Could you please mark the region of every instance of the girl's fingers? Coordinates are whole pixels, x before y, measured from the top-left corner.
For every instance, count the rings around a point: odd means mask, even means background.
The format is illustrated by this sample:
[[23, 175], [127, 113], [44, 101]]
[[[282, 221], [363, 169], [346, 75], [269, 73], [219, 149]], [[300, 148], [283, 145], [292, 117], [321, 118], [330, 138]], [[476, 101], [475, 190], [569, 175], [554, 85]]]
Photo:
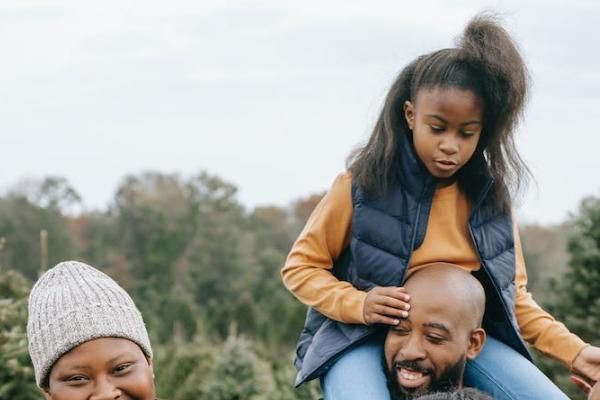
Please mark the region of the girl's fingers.
[[383, 315], [375, 314], [373, 323], [385, 324], [386, 325], [394, 326], [398, 325], [399, 321], [398, 319], [389, 317]]
[[404, 287], [378, 287], [377, 293], [384, 296], [389, 297], [403, 301], [409, 301], [410, 297], [406, 291]]
[[379, 299], [378, 300], [378, 304], [402, 310], [409, 310], [410, 308], [410, 304], [392, 297], [383, 296]]
[[381, 305], [376, 305], [374, 308], [375, 313], [379, 315], [386, 316], [394, 318], [407, 318], [409, 313], [405, 310], [399, 309], [398, 308]]

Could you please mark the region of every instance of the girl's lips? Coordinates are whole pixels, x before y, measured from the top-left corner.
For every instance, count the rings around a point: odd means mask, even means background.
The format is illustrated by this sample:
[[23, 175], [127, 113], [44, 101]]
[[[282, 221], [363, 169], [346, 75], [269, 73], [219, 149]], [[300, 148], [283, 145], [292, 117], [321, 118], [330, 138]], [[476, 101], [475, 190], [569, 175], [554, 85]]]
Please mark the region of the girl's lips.
[[450, 171], [456, 168], [457, 167], [457, 163], [452, 161], [438, 160], [434, 162], [437, 168], [444, 171]]
[[428, 382], [430, 378], [428, 374], [404, 368], [397, 369], [398, 379], [399, 384], [403, 387], [407, 388], [412, 389], [420, 387], [424, 385]]

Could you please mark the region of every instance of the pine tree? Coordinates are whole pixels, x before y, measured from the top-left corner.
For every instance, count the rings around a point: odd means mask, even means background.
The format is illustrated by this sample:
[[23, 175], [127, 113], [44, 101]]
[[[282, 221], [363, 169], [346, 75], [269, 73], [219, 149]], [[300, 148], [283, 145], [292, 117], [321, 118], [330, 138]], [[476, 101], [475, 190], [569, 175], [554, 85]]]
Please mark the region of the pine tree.
[[41, 393], [35, 384], [33, 367], [28, 354], [26, 335], [27, 307], [27, 299], [30, 289], [30, 285], [22, 275], [14, 271], [0, 273], [0, 400], [32, 400], [42, 398]]
[[[567, 271], [560, 280], [552, 282], [551, 287], [555, 294], [555, 301], [545, 307], [556, 319], [562, 322], [574, 333], [587, 342], [596, 344], [600, 343], [600, 332], [597, 328], [600, 324], [600, 198], [591, 197], [583, 200], [578, 214], [572, 220], [573, 232], [568, 241], [568, 251], [570, 255], [570, 261]], [[569, 371], [557, 362], [547, 357], [536, 357], [539, 366], [549, 378], [553, 381], [572, 399], [576, 400], [587, 398], [569, 380]]]
[[571, 258], [569, 269], [562, 282], [555, 285], [559, 290], [559, 298], [554, 310], [554, 315], [585, 341], [596, 343], [600, 343], [600, 332], [598, 328], [600, 324], [600, 198], [586, 198], [581, 205], [579, 215], [574, 221], [576, 233], [569, 239], [568, 248]]

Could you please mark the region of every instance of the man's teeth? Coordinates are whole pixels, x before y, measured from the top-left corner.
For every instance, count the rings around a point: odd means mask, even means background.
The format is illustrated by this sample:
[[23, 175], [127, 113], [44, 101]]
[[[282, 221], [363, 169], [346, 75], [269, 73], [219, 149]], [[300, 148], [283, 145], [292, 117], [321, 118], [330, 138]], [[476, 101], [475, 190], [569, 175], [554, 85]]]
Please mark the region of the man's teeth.
[[400, 372], [401, 377], [408, 380], [415, 380], [421, 378], [423, 375], [423, 373], [412, 371], [407, 370], [405, 369], [401, 369]]

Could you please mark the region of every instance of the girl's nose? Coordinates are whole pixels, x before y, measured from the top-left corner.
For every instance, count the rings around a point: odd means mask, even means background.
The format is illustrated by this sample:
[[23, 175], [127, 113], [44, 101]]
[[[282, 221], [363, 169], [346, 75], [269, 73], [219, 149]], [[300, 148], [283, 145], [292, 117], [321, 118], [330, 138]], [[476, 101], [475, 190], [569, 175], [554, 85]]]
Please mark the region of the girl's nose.
[[439, 145], [439, 149], [445, 154], [449, 155], [457, 153], [459, 149], [458, 144], [458, 143], [454, 138], [448, 137], [444, 137], [441, 141]]

